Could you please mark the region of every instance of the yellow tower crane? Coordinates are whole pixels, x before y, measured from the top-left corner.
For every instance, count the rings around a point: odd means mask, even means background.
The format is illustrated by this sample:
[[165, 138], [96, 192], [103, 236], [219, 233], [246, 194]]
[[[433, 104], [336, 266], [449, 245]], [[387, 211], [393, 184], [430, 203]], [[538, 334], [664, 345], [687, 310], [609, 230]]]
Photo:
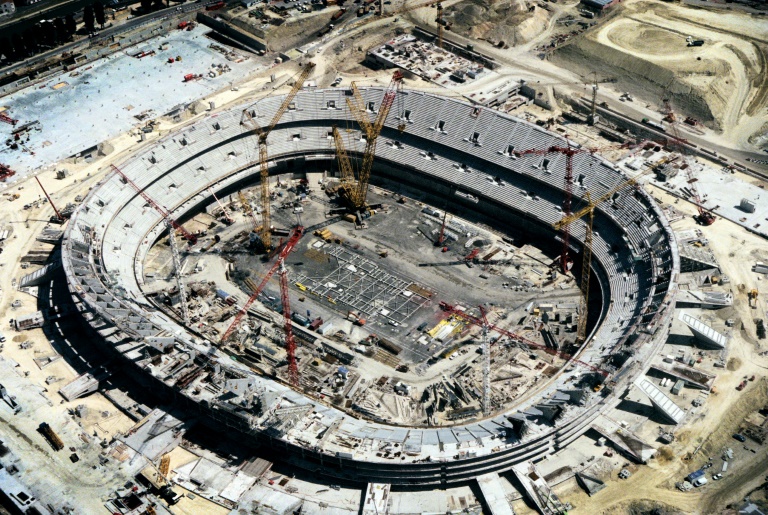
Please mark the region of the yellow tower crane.
[[586, 206], [554, 223], [553, 227], [558, 230], [562, 230], [564, 226], [569, 225], [587, 215], [583, 251], [581, 285], [582, 294], [579, 305], [579, 314], [577, 330], [577, 342], [580, 343], [586, 340], [588, 302], [589, 298], [589, 282], [591, 275], [591, 266], [593, 235], [593, 225], [596, 207], [608, 200], [612, 200], [618, 192], [628, 186], [635, 186], [640, 178], [659, 168], [659, 162], [647, 167], [634, 177], [628, 179], [593, 201], [588, 191], [585, 194]]
[[[354, 82], [351, 84], [352, 96], [346, 99], [350, 110], [360, 126], [366, 141], [366, 145], [363, 156], [363, 161], [359, 173], [357, 187], [349, 191], [348, 201], [354, 209], [362, 209], [366, 203], [370, 174], [375, 156], [376, 142], [398, 92], [402, 90], [403, 74], [395, 70], [377, 113], [373, 102], [366, 103]], [[372, 123], [369, 117], [369, 112], [376, 112], [376, 119]], [[401, 132], [406, 127], [402, 122], [399, 126]]]
[[261, 216], [262, 222], [260, 232], [260, 236], [263, 247], [268, 252], [271, 248], [270, 197], [268, 180], [269, 176], [268, 164], [267, 137], [288, 109], [296, 95], [302, 87], [304, 82], [310, 74], [315, 64], [309, 61], [304, 67], [287, 95], [267, 126], [263, 128], [256, 120], [256, 114], [251, 107], [245, 109], [241, 118], [241, 125], [245, 125], [258, 136], [258, 144], [261, 179]]

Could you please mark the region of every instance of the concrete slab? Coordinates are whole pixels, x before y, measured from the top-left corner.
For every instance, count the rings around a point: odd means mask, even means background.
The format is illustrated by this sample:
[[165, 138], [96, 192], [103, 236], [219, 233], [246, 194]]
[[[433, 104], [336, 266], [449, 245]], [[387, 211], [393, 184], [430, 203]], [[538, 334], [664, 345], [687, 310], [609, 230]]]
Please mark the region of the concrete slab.
[[485, 503], [491, 515], [515, 515], [514, 511], [506, 497], [504, 489], [501, 483], [501, 479], [497, 473], [489, 473], [477, 477], [477, 481], [485, 501]]
[[[9, 185], [32, 171], [82, 151], [145, 123], [134, 117], [145, 112], [149, 119], [165, 114], [175, 106], [199, 99], [268, 66], [266, 59], [254, 57], [239, 63], [227, 60], [223, 54], [208, 47], [213, 43], [225, 46], [204, 36], [210, 29], [199, 25], [193, 31], [174, 31], [96, 61], [84, 68], [51, 77], [48, 82], [21, 90], [3, 99], [3, 104], [21, 124], [39, 120], [41, 131], [31, 130], [29, 140], [24, 143], [30, 152], [0, 147], [0, 161], [18, 174], [7, 181]], [[208, 76], [211, 65], [226, 64], [232, 70], [212, 78]], [[0, 135], [3, 139], [10, 137], [12, 125], [2, 124]], [[202, 79], [183, 83], [185, 74], [205, 74]], [[144, 50], [155, 50], [155, 55], [142, 58], [131, 57]], [[183, 61], [169, 64], [167, 60], [181, 56]], [[62, 83], [67, 84], [57, 89], [52, 88]], [[162, 44], [168, 44], [165, 50], [160, 49]]]

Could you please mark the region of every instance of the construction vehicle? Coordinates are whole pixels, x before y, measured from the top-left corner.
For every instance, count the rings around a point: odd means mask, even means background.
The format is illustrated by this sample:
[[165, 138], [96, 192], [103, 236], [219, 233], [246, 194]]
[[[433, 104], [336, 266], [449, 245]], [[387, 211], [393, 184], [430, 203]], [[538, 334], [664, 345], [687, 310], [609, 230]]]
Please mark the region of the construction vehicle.
[[365, 319], [361, 317], [359, 313], [353, 311], [349, 311], [347, 317], [348, 320], [352, 321], [354, 325], [363, 326], [367, 323]]
[[0, 112], [0, 122], [2, 122], [15, 126], [18, 122], [18, 120], [13, 118], [2, 112]]
[[[366, 145], [363, 155], [363, 161], [359, 171], [358, 181], [354, 188], [350, 187], [342, 191], [343, 199], [351, 208], [357, 211], [364, 209], [366, 204], [369, 181], [374, 159], [377, 140], [396, 97], [402, 98], [402, 93], [403, 79], [403, 75], [399, 70], [394, 72], [378, 110], [375, 120], [371, 122], [368, 112], [376, 112], [372, 102], [367, 104], [353, 81], [351, 85], [352, 96], [347, 98], [348, 105], [359, 125], [366, 139]], [[405, 129], [405, 124], [401, 124], [401, 131]], [[337, 139], [337, 151], [339, 141]]]
[[759, 294], [757, 289], [754, 288], [748, 292], [748, 294], [749, 306], [753, 309], [757, 309], [757, 301]]
[[292, 103], [296, 95], [301, 89], [305, 81], [315, 66], [313, 62], [308, 62], [304, 67], [290, 90], [266, 127], [261, 127], [256, 120], [256, 114], [251, 107], [245, 109], [241, 118], [241, 125], [247, 126], [258, 136], [258, 143], [260, 170], [261, 192], [261, 215], [262, 221], [260, 233], [262, 247], [266, 253], [272, 248], [270, 226], [271, 228], [268, 155], [267, 146], [267, 138]]

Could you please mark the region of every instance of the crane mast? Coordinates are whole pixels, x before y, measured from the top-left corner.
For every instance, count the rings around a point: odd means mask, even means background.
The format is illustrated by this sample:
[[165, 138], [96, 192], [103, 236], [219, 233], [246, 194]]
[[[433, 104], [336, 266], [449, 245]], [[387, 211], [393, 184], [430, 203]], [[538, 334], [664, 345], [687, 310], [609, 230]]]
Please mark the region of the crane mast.
[[169, 231], [169, 244], [172, 256], [174, 266], [176, 283], [178, 287], [183, 320], [185, 324], [189, 325], [190, 319], [187, 303], [187, 299], [186, 290], [182, 275], [182, 267], [180, 253], [175, 237], [175, 231], [180, 231], [189, 242], [191, 244], [195, 244], [197, 240], [196, 236], [190, 233], [174, 220], [169, 212], [152, 199], [144, 190], [140, 188], [123, 172], [113, 164], [111, 167], [115, 173], [121, 176], [124, 182], [129, 185], [152, 207], [163, 217]]
[[483, 361], [483, 373], [482, 384], [483, 390], [482, 407], [484, 416], [489, 416], [491, 412], [490, 398], [491, 392], [491, 388], [490, 377], [491, 373], [490, 352], [490, 346], [488, 336], [489, 325], [484, 308], [480, 305], [480, 310], [482, 318], [482, 339]]
[[287, 270], [284, 265], [284, 259], [280, 259], [278, 274], [280, 281], [281, 300], [282, 304], [284, 320], [285, 344], [288, 360], [288, 375], [290, 384], [295, 387], [299, 387], [299, 376], [298, 367], [295, 354], [296, 350], [296, 346], [292, 328], [291, 313], [288, 282], [287, 275]]
[[259, 231], [258, 222], [253, 212], [253, 209], [250, 203], [241, 190], [238, 193], [239, 200], [241, 204], [243, 210], [245, 214], [251, 218], [252, 223], [253, 227], [253, 231], [255, 232]]
[[179, 289], [179, 301], [181, 305], [182, 316], [185, 324], [190, 325], [190, 317], [187, 302], [186, 290], [182, 275], [182, 266], [181, 259], [175, 236], [175, 231], [167, 217], [166, 222], [169, 232], [169, 244], [175, 271], [175, 275], [178, 291]]
[[261, 191], [261, 215], [262, 223], [260, 233], [260, 239], [265, 250], [269, 251], [272, 247], [271, 238], [271, 226], [270, 205], [268, 156], [267, 139], [269, 135], [293, 101], [296, 95], [301, 89], [305, 80], [310, 74], [315, 64], [309, 61], [301, 72], [290, 90], [266, 127], [262, 128], [255, 119], [257, 115], [249, 108], [245, 109], [241, 118], [241, 124], [249, 127], [258, 136], [258, 145], [260, 169]]

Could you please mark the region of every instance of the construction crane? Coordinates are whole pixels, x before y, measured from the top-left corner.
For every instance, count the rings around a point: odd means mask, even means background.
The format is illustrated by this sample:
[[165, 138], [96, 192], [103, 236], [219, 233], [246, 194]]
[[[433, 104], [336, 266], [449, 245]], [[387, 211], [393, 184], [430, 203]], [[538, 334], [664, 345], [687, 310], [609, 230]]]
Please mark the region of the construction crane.
[[435, 246], [442, 246], [445, 240], [445, 231], [447, 215], [447, 210], [444, 210], [444, 212], [440, 230], [437, 241], [436, 240]]
[[225, 332], [220, 341], [222, 343], [226, 342], [230, 337], [237, 326], [238, 326], [250, 307], [260, 294], [270, 279], [280, 268], [283, 261], [292, 251], [303, 234], [304, 230], [303, 226], [297, 226], [290, 237], [282, 248], [275, 263], [267, 272], [261, 282], [254, 291], [248, 300], [238, 312], [233, 321]]
[[684, 139], [680, 136], [675, 118], [668, 100], [665, 99], [666, 105], [672, 115], [671, 121], [668, 126], [672, 132], [671, 138], [677, 147], [683, 161], [680, 168], [686, 171], [687, 181], [693, 202], [696, 207], [698, 213], [695, 219], [700, 225], [707, 226], [711, 225], [717, 220], [712, 212], [703, 207], [703, 202], [698, 190], [696, 183], [699, 180], [694, 175], [693, 167], [688, 164], [685, 154], [688, 141]]
[[18, 120], [11, 117], [4, 113], [0, 112], [0, 122], [2, 122], [15, 126], [18, 122]]
[[[632, 144], [626, 143], [617, 146], [596, 148], [572, 146], [569, 140], [566, 140], [566, 146], [560, 146], [554, 145], [544, 149], [531, 149], [513, 152], [516, 157], [528, 155], [546, 155], [552, 153], [559, 153], [565, 155], [566, 160], [564, 184], [565, 194], [562, 207], [565, 219], [571, 215], [573, 191], [573, 157], [578, 154], [593, 154], [599, 151], [614, 150], [629, 148]], [[570, 270], [573, 264], [573, 260], [570, 256], [570, 227], [568, 223], [561, 226], [563, 244], [560, 259], [560, 269], [563, 274], [567, 274]]]
[[647, 167], [637, 175], [624, 181], [593, 201], [589, 192], [585, 192], [586, 206], [554, 223], [553, 228], [560, 230], [587, 215], [583, 248], [581, 282], [581, 293], [579, 307], [579, 314], [577, 330], [577, 342], [581, 343], [586, 340], [587, 318], [589, 295], [589, 286], [591, 275], [591, 264], [595, 208], [606, 201], [613, 199], [616, 194], [628, 186], [635, 186], [640, 178], [655, 170], [657, 166], [652, 165]]
[[219, 206], [222, 210], [224, 218], [227, 224], [230, 225], [235, 222], [234, 221], [228, 212], [225, 206], [224, 206], [216, 195], [212, 187], [210, 186], [209, 191]]
[[359, 176], [356, 188], [352, 191], [348, 201], [354, 209], [359, 210], [365, 207], [371, 170], [375, 156], [376, 142], [395, 99], [402, 90], [403, 80], [403, 75], [399, 70], [394, 72], [391, 80], [385, 92], [375, 120], [371, 122], [368, 113], [370, 104], [366, 104], [354, 81], [351, 85], [352, 96], [347, 98], [348, 106], [361, 128], [366, 140], [366, 146], [364, 152], [362, 165], [359, 172]]
[[290, 384], [297, 388], [299, 385], [299, 373], [295, 355], [296, 351], [296, 347], [292, 327], [288, 280], [287, 275], [287, 270], [284, 265], [284, 258], [279, 259], [279, 266], [278, 275], [280, 279], [280, 284], [281, 300], [284, 318], [285, 346], [288, 358], [288, 375]]
[[269, 251], [272, 247], [271, 238], [269, 176], [267, 140], [269, 135], [293, 101], [296, 95], [301, 89], [305, 81], [315, 66], [313, 62], [308, 62], [304, 67], [290, 90], [266, 127], [261, 127], [256, 120], [256, 113], [250, 107], [245, 109], [241, 118], [241, 124], [249, 127], [258, 137], [258, 144], [261, 179], [261, 217], [262, 221], [260, 233], [261, 242], [265, 251]]
[[114, 172], [121, 176], [124, 183], [129, 185], [146, 201], [148, 205], [152, 207], [166, 219], [175, 230], [181, 233], [186, 240], [192, 245], [197, 244], [197, 237], [193, 234], [189, 233], [184, 227], [175, 220], [174, 220], [169, 212], [158, 204], [141, 188], [140, 188], [117, 167], [112, 163], [111, 167]]
[[332, 126], [332, 132], [335, 144], [340, 174], [341, 183], [340, 186], [343, 190], [349, 190], [348, 195], [354, 188], [356, 182], [353, 170], [348, 156], [346, 152], [342, 137], [336, 125]]
[[484, 318], [479, 318], [457, 309], [456, 307], [440, 301], [440, 307], [451, 315], [465, 320], [468, 322], [481, 328], [486, 327], [488, 331], [493, 331], [509, 338], [516, 343], [526, 346], [539, 349], [546, 353], [574, 363], [589, 369], [605, 377], [609, 376], [608, 372], [592, 364], [576, 359], [570, 354], [558, 350], [532, 341], [522, 336], [492, 324], [488, 323], [485, 312], [481, 310]]
[[259, 229], [258, 221], [254, 214], [253, 209], [250, 203], [241, 190], [238, 193], [239, 200], [241, 204], [243, 210], [245, 214], [251, 218], [252, 223], [254, 232], [258, 233]]
[[60, 223], [64, 223], [64, 218], [58, 210], [50, 197], [40, 181], [38, 176], [34, 176], [36, 180], [43, 192], [46, 198], [53, 209], [55, 213], [56, 220]]
[[437, 10], [437, 15], [436, 19], [438, 36], [438, 48], [443, 49], [443, 8], [441, 2], [437, 2], [436, 6]]
[[175, 220], [174, 220], [169, 212], [154, 201], [144, 190], [140, 188], [117, 167], [113, 164], [111, 167], [115, 173], [121, 176], [125, 184], [129, 185], [152, 207], [162, 216], [169, 232], [169, 244], [173, 261], [176, 281], [179, 292], [179, 301], [181, 305], [184, 323], [188, 325], [190, 322], [189, 309], [188, 311], [186, 290], [182, 275], [181, 257], [175, 237], [176, 231], [180, 231], [190, 244], [194, 245], [197, 241], [197, 237], [186, 230]]
[[490, 359], [490, 345], [488, 337], [489, 324], [486, 315], [485, 309], [481, 306], [479, 306], [483, 324], [482, 327], [482, 340], [483, 362], [482, 395], [482, 407], [484, 416], [489, 416], [491, 412], [490, 397], [491, 391], [490, 374], [491, 376]]

